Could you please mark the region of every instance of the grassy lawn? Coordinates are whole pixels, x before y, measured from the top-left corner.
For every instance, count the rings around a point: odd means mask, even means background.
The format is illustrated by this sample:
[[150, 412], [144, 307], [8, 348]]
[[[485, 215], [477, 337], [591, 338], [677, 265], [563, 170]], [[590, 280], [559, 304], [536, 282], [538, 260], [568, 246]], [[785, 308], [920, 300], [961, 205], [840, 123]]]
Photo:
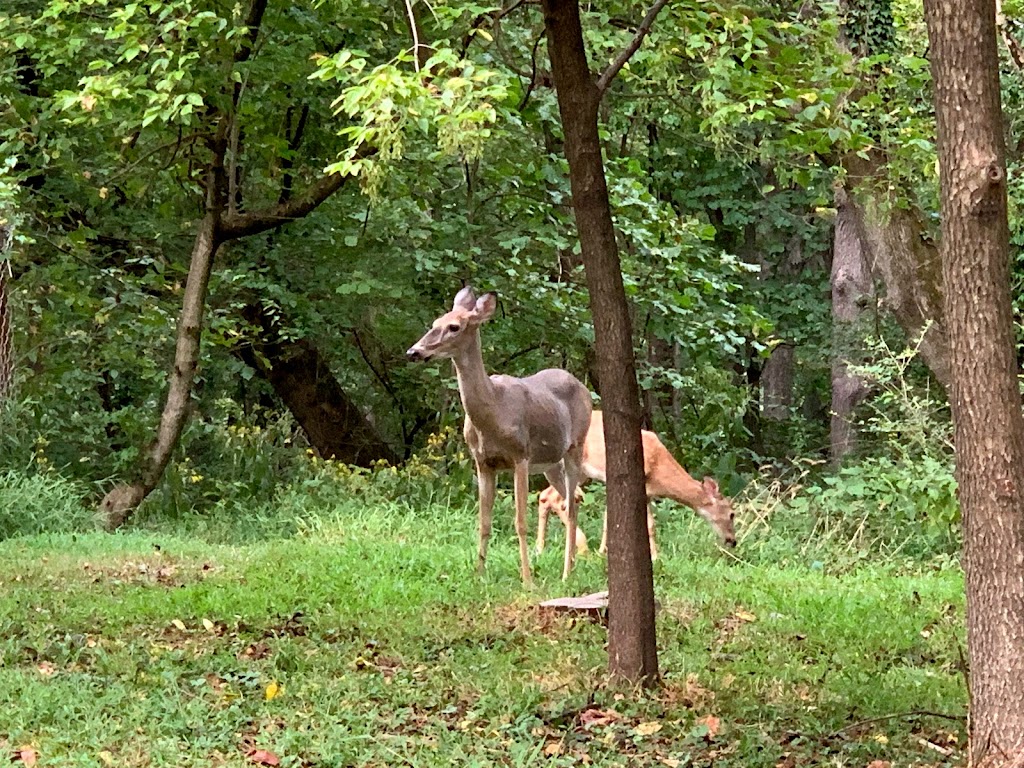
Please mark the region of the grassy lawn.
[[[549, 549], [535, 564], [536, 588], [521, 588], [507, 498], [501, 497], [486, 578], [474, 575], [475, 514], [462, 508], [340, 505], [324, 509], [288, 534], [248, 531], [242, 522], [213, 531], [189, 523], [137, 526], [127, 533], [19, 537], [0, 544], [0, 746], [5, 754], [30, 745], [42, 766], [235, 766], [274, 763], [286, 766], [685, 765], [747, 766], [960, 764], [963, 722], [907, 713], [923, 711], [961, 716], [967, 703], [960, 663], [963, 623], [962, 573], [952, 564], [838, 559], [766, 529], [748, 532], [734, 556], [718, 551], [704, 523], [669, 505], [658, 514], [663, 556], [655, 565], [663, 687], [645, 695], [615, 690], [603, 679], [605, 630], [591, 621], [546, 615], [533, 606], [544, 598], [604, 589], [603, 559], [583, 558], [567, 587], [559, 581], [561, 527], [551, 528]], [[589, 507], [588, 533], [599, 530], [598, 514]]]

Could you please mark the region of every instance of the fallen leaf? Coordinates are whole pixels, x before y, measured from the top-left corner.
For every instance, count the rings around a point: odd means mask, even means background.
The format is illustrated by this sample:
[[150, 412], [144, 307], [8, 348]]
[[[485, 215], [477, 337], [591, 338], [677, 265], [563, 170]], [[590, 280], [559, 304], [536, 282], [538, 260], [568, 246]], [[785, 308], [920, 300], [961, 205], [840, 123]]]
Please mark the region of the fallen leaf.
[[29, 746], [23, 746], [16, 749], [11, 762], [21, 762], [26, 766], [35, 766], [37, 761], [37, 753], [35, 749]]
[[662, 729], [662, 723], [655, 721], [648, 721], [640, 723], [634, 728], [634, 732], [643, 736], [648, 736], [658, 732]]
[[280, 764], [279, 758], [272, 752], [265, 750], [253, 750], [246, 755], [250, 761], [259, 765], [276, 766]]
[[202, 621], [203, 626], [205, 627], [207, 631], [212, 632], [215, 630], [215, 624], [210, 620], [206, 618], [203, 618]]
[[673, 758], [664, 757], [660, 757], [658, 761], [670, 768], [677, 768], [681, 765], [681, 761], [677, 759]]
[[583, 727], [587, 728], [607, 725], [622, 718], [619, 714], [613, 710], [604, 710], [591, 708], [583, 711], [580, 715], [580, 722]]
[[175, 619], [170, 623], [176, 628], [181, 631], [186, 631], [186, 627], [184, 623], [179, 619]]
[[879, 760], [875, 760], [867, 765], [867, 768], [891, 768], [891, 763], [888, 761]]
[[742, 621], [747, 622], [755, 622], [757, 619], [756, 615], [750, 612], [743, 610], [739, 610], [734, 613], [736, 618]]
[[547, 744], [544, 749], [544, 754], [547, 756], [556, 756], [562, 754], [562, 747], [561, 742], [553, 741]]
[[878, 743], [883, 745], [888, 744], [889, 740], [884, 734], [876, 734], [873, 739]]
[[710, 715], [697, 719], [697, 724], [702, 724], [706, 726], [708, 730], [707, 739], [714, 739], [720, 730], [721, 726], [720, 718]]
[[37, 668], [40, 674], [46, 677], [52, 676], [56, 672], [54, 665], [48, 661], [44, 661], [39, 664]]
[[265, 690], [265, 700], [269, 701], [280, 695], [282, 689], [276, 681], [272, 681], [267, 686]]
[[109, 751], [105, 750], [101, 751], [97, 755], [101, 762], [111, 767], [114, 763], [114, 755]]

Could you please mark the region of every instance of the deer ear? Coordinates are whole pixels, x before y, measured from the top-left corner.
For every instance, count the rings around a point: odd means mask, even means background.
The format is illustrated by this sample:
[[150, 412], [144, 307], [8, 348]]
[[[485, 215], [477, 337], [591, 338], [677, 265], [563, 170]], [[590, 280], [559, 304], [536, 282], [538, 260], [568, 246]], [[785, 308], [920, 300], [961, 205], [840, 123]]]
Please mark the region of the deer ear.
[[461, 309], [465, 311], [472, 311], [476, 305], [477, 301], [474, 292], [470, 286], [466, 286], [459, 291], [456, 296], [453, 303], [453, 310]]
[[492, 291], [480, 297], [476, 302], [475, 307], [478, 322], [486, 322], [494, 313], [497, 306], [497, 294]]
[[713, 478], [709, 477], [705, 477], [703, 480], [703, 485], [705, 492], [712, 496], [716, 496], [720, 495], [718, 483]]

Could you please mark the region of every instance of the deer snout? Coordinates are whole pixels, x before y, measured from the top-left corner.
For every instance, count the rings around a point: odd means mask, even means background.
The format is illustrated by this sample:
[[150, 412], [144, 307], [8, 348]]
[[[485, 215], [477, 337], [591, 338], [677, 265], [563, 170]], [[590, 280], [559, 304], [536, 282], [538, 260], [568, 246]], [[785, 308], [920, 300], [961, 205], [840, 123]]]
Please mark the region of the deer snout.
[[735, 536], [730, 536], [725, 539], [725, 544], [731, 548], [735, 548], [737, 544], [737, 540], [736, 540]]
[[427, 360], [426, 356], [415, 346], [408, 349], [406, 353], [407, 360], [411, 362], [417, 362]]

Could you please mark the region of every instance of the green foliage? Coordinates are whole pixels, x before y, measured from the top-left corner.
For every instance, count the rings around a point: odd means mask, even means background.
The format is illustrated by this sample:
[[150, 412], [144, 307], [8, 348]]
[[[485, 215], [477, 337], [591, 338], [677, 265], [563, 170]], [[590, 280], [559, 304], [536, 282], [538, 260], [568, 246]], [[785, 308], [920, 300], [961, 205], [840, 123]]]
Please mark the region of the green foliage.
[[30, 473], [14, 470], [0, 471], [0, 540], [43, 533], [57, 533], [75, 531], [88, 531], [96, 528], [97, 521], [94, 515], [81, 504], [84, 491], [81, 485], [71, 482], [52, 472]]
[[912, 461], [879, 456], [859, 460], [807, 487], [804, 495], [791, 501], [790, 505], [795, 512], [812, 512], [817, 520], [811, 536], [842, 541], [853, 551], [920, 556], [924, 554], [959, 552], [959, 507], [951, 462], [924, 455]]
[[831, 475], [815, 476], [785, 504], [795, 513], [812, 513], [815, 523], [808, 537], [838, 542], [862, 557], [876, 552], [917, 556], [958, 551], [960, 543], [960, 513], [953, 467], [952, 431], [946, 402], [927, 388], [928, 378], [917, 360], [919, 338], [914, 346], [902, 349], [890, 347], [882, 337], [867, 341], [871, 361], [850, 368], [850, 372], [861, 377], [872, 392], [858, 410], [858, 443], [865, 448], [860, 456]]

